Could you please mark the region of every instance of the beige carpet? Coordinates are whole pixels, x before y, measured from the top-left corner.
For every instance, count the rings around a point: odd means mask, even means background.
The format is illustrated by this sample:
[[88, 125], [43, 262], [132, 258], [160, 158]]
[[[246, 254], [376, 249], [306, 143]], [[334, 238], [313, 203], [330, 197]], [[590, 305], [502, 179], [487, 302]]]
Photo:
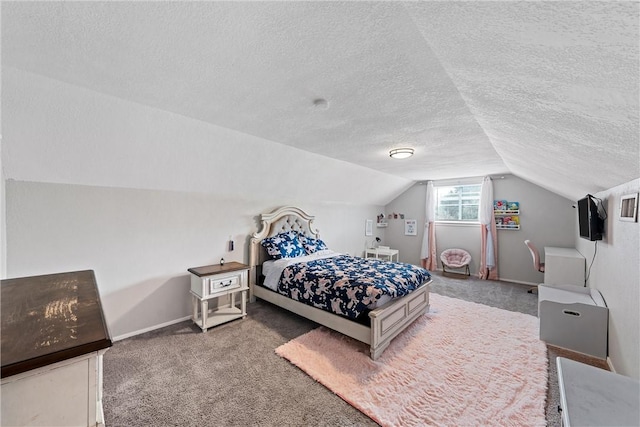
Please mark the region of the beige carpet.
[[277, 348], [276, 353], [287, 359], [333, 392], [378, 423], [384, 426], [461, 425], [507, 425], [530, 426], [545, 425], [545, 401], [547, 389], [547, 348], [538, 338], [538, 318], [529, 315], [503, 310], [431, 293], [431, 310], [395, 339], [377, 362], [367, 356], [367, 346], [325, 328], [318, 328]]

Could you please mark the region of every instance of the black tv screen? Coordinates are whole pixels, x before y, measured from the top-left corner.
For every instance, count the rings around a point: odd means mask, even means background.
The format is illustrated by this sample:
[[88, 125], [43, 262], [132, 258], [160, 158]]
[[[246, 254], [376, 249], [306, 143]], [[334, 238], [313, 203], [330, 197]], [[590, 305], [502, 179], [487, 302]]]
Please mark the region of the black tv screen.
[[604, 222], [600, 217], [598, 211], [598, 207], [596, 203], [590, 195], [587, 195], [586, 197], [578, 201], [578, 211], [579, 231], [580, 237], [591, 241], [602, 240], [602, 235]]

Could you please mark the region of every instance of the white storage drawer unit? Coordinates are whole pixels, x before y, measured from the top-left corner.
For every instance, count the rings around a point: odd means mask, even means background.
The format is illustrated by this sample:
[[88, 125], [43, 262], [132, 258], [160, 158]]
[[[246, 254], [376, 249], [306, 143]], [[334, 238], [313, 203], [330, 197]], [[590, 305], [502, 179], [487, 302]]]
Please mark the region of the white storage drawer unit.
[[607, 357], [608, 309], [599, 291], [595, 289], [569, 285], [561, 286], [552, 286], [538, 285], [538, 315], [540, 323], [540, 339], [549, 344], [604, 359]]

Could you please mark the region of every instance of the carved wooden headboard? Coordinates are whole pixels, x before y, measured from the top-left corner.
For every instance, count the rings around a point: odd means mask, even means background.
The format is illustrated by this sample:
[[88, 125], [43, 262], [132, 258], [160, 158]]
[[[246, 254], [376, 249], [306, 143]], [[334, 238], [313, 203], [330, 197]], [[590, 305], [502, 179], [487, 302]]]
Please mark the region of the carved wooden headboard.
[[261, 229], [251, 236], [249, 248], [250, 252], [249, 256], [250, 266], [250, 288], [256, 284], [258, 269], [264, 261], [270, 259], [265, 250], [260, 243], [265, 238], [274, 236], [281, 232], [292, 231], [314, 238], [319, 238], [319, 231], [312, 226], [313, 221], [315, 217], [308, 214], [299, 208], [291, 206], [286, 206], [277, 209], [270, 213], [261, 214]]

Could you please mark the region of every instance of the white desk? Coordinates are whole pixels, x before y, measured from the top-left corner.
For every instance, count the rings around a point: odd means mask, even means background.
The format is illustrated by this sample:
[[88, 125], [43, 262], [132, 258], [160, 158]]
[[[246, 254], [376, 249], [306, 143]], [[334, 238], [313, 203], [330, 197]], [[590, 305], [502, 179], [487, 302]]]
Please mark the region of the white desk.
[[387, 257], [389, 261], [393, 261], [393, 257], [396, 256], [396, 262], [400, 261], [399, 260], [399, 250], [387, 248], [370, 248], [365, 250], [365, 258], [370, 258], [370, 257], [379, 259], [383, 259], [383, 257]]
[[545, 257], [544, 262], [545, 266], [544, 279], [544, 284], [549, 285], [568, 285], [585, 286], [585, 259], [575, 248], [545, 247], [544, 249]]
[[637, 426], [640, 421], [640, 413], [638, 403], [640, 399], [640, 384], [637, 380], [585, 364], [564, 358], [558, 356], [556, 360], [561, 403], [562, 425], [566, 427], [577, 426]]

